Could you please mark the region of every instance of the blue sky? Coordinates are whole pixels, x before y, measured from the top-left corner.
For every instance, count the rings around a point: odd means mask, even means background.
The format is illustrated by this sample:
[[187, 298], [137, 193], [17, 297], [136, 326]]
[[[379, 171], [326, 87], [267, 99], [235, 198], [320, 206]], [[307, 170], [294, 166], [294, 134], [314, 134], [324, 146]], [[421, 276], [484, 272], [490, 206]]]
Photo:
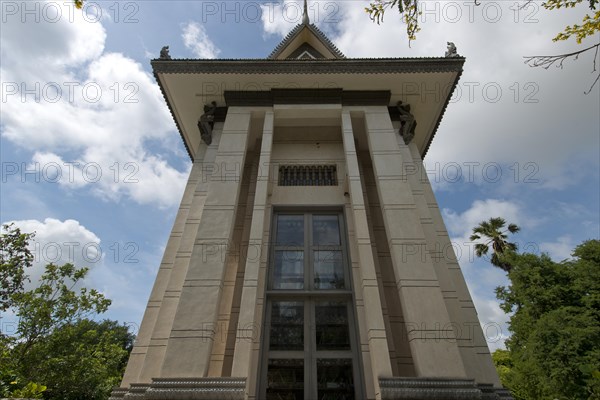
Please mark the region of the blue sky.
[[[91, 1], [82, 12], [58, 2], [29, 3], [2, 1], [1, 64], [2, 93], [0, 118], [2, 171], [0, 221], [13, 221], [25, 231], [36, 231], [34, 281], [45, 262], [68, 262], [92, 267], [86, 283], [104, 292], [114, 303], [104, 316], [135, 325], [140, 322], [191, 165], [151, 72], [150, 62], [167, 43], [174, 58], [265, 58], [289, 30], [301, 20], [300, 2]], [[507, 282], [504, 273], [473, 257], [468, 238], [471, 228], [484, 219], [498, 215], [523, 227], [514, 239], [525, 249], [548, 252], [555, 259], [568, 258], [572, 248], [583, 240], [600, 237], [600, 104], [599, 85], [585, 95], [593, 81], [593, 52], [565, 62], [564, 68], [533, 69], [524, 64], [522, 56], [564, 53], [577, 48], [574, 42], [554, 43], [550, 40], [569, 23], [578, 23], [588, 8], [549, 12], [535, 2], [520, 10], [518, 2], [488, 1], [477, 7], [466, 1], [423, 2], [422, 30], [409, 48], [403, 26], [391, 12], [381, 26], [369, 22], [362, 1], [309, 1], [311, 21], [316, 23], [348, 57], [408, 57], [443, 56], [447, 41], [455, 42], [459, 53], [467, 58], [462, 78], [425, 161], [444, 218], [492, 348], [500, 346], [507, 334], [506, 317], [498, 307], [492, 289]], [[1, 320], [3, 331], [9, 330], [12, 316], [8, 314]], [[597, 35], [580, 46], [596, 44]]]

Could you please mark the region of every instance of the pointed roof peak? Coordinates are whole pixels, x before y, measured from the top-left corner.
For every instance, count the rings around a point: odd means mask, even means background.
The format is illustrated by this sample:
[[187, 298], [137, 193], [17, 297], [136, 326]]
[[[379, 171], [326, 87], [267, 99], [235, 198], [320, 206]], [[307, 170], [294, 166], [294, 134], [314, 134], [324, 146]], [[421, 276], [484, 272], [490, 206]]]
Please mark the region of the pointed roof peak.
[[268, 59], [274, 59], [297, 58], [298, 54], [296, 54], [298, 49], [307, 45], [312, 49], [310, 52], [315, 58], [336, 59], [347, 58], [316, 25], [312, 23], [304, 23], [304, 22], [295, 26], [288, 34], [276, 47], [268, 57]]
[[302, 23], [304, 25], [309, 25], [310, 23], [308, 13], [308, 9], [307, 0], [304, 0], [304, 7]]

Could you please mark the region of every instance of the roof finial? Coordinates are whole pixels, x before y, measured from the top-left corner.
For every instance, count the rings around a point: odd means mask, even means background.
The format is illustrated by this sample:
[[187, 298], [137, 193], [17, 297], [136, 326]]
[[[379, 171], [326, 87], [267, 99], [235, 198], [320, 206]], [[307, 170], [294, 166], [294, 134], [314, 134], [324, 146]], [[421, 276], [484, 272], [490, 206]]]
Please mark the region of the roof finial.
[[304, 0], [304, 10], [302, 23], [305, 25], [307, 25], [310, 23], [309, 20], [308, 11], [307, 0]]

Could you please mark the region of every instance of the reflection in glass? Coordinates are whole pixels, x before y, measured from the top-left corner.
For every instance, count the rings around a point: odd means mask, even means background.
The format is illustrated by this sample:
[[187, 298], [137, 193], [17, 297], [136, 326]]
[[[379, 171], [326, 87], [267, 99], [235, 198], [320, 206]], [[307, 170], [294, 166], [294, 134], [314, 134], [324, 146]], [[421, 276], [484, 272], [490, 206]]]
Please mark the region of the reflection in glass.
[[303, 289], [304, 285], [304, 251], [289, 251], [277, 250], [275, 253], [273, 283], [273, 289]]
[[352, 359], [317, 359], [317, 366], [318, 394], [318, 400], [354, 400], [354, 386], [352, 368]]
[[304, 350], [304, 306], [302, 301], [273, 301], [271, 311], [270, 350]]
[[314, 215], [312, 219], [313, 231], [313, 245], [340, 245], [340, 232], [338, 219], [338, 215]]
[[276, 245], [283, 245], [304, 246], [304, 215], [277, 215], [277, 234]]
[[341, 251], [337, 250], [319, 250], [314, 252], [314, 281], [315, 289], [341, 289], [345, 288], [344, 277], [343, 261]]
[[270, 359], [268, 363], [267, 378], [267, 391], [266, 396], [267, 400], [304, 400], [304, 364], [302, 359]]
[[347, 303], [340, 301], [330, 301], [328, 302], [316, 302], [315, 307], [316, 333], [316, 340], [317, 350], [350, 350], [349, 324], [348, 319]]

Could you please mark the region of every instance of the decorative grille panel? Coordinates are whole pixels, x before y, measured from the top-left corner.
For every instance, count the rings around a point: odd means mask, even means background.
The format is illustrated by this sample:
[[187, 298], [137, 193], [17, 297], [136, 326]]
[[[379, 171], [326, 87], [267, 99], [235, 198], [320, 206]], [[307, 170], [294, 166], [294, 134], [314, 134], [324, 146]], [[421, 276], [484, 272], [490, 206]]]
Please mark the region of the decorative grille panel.
[[279, 177], [278, 186], [338, 186], [336, 165], [287, 165], [279, 167]]

